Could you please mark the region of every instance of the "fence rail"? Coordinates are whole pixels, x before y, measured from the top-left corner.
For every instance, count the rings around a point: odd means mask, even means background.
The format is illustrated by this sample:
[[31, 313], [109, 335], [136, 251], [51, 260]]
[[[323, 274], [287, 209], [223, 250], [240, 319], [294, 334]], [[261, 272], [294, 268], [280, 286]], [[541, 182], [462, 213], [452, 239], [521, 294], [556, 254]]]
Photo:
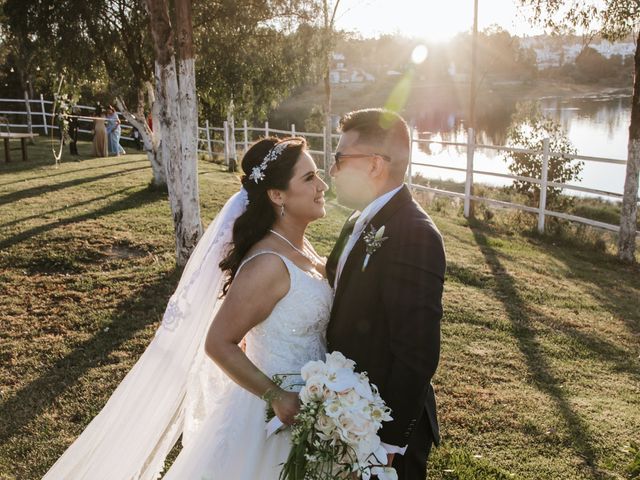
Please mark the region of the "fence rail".
[[[546, 217], [555, 217], [618, 233], [619, 226], [565, 213], [548, 210], [546, 202], [548, 188], [557, 188], [619, 199], [624, 196], [620, 193], [555, 182], [548, 179], [549, 158], [559, 157], [569, 160], [625, 165], [627, 161], [619, 159], [568, 154], [550, 151], [548, 138], [543, 141], [542, 150], [525, 149], [516, 147], [476, 144], [473, 129], [468, 129], [467, 142], [454, 142], [419, 138], [417, 132], [412, 128], [411, 151], [418, 145], [440, 145], [466, 148], [466, 164], [465, 168], [410, 161], [407, 173], [407, 183], [411, 189], [463, 200], [465, 217], [471, 216], [471, 202], [480, 202], [500, 208], [516, 209], [538, 215], [538, 231], [543, 232]], [[320, 157], [317, 162], [325, 177], [339, 134], [332, 132], [328, 135], [325, 127], [322, 132], [299, 132], [293, 123], [289, 129], [276, 129], [271, 127], [268, 121], [261, 126], [249, 126], [246, 120], [238, 127], [232, 118], [220, 127], [211, 126], [208, 120], [198, 128], [198, 153], [213, 155], [215, 146], [221, 145], [226, 165], [237, 164], [238, 144], [244, 154], [257, 136], [285, 135], [300, 136], [311, 139], [309, 152], [316, 157]], [[474, 169], [474, 154], [477, 149], [482, 149], [516, 153], [541, 155], [543, 168], [540, 178], [529, 177]], [[535, 207], [473, 195], [474, 175], [481, 175], [527, 182], [541, 186], [539, 204]], [[59, 130], [52, 118], [53, 102], [40, 95], [40, 99], [10, 99], [0, 98], [0, 116], [27, 117], [27, 124], [11, 122], [4, 124], [0, 123], [0, 128], [43, 129], [46, 135], [50, 129]], [[464, 192], [457, 192], [414, 183], [414, 167], [427, 167], [465, 173]], [[77, 105], [78, 110], [92, 113], [95, 109], [91, 106]], [[2, 109], [2, 103], [13, 103], [14, 109]], [[92, 123], [91, 118], [81, 118], [79, 122]], [[79, 128], [79, 132], [90, 134], [92, 130]], [[123, 134], [122, 139], [132, 141], [132, 137]], [[23, 105], [25, 110], [15, 110], [16, 105]], [[127, 128], [134, 128], [123, 120], [122, 124]], [[34, 105], [39, 108], [27, 108], [27, 101], [30, 107]], [[33, 123], [36, 117], [41, 123]]]

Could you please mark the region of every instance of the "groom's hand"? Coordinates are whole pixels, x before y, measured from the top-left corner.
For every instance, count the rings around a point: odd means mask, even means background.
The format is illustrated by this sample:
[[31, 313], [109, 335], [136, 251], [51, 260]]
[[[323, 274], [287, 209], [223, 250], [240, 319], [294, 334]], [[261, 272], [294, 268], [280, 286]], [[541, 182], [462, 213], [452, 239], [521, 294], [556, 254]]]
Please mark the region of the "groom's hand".
[[387, 466], [392, 466], [392, 465], [394, 458], [395, 454], [387, 454], [388, 460]]
[[298, 394], [293, 392], [288, 392], [283, 390], [277, 397], [273, 399], [271, 405], [277, 417], [286, 425], [293, 425], [295, 418], [300, 409], [300, 402]]

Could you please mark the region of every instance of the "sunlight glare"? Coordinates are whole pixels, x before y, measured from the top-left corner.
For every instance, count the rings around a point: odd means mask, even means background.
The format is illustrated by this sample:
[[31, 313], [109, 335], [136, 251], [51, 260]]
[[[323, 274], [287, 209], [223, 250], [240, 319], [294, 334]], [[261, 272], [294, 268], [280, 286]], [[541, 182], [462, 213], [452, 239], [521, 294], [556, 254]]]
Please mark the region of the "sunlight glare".
[[[387, 0], [343, 0], [337, 20], [338, 28], [357, 31], [366, 36], [376, 36], [384, 33], [402, 35], [422, 39], [428, 42], [445, 42], [460, 32], [467, 32], [472, 28], [474, 0], [448, 0], [444, 3], [433, 0], [395, 0], [391, 3]], [[531, 34], [534, 30], [518, 12], [518, 7], [514, 0], [481, 0], [479, 4], [478, 17], [480, 30], [496, 24], [516, 34]]]
[[[443, 150], [443, 144], [441, 143], [431, 143], [430, 145], [429, 143], [429, 148], [430, 154], [435, 155], [439, 155]], [[429, 138], [435, 142], [442, 142], [443, 140], [441, 133], [437, 133]]]
[[428, 55], [428, 50], [426, 46], [421, 44], [415, 47], [412, 52], [411, 57], [412, 62], [417, 65], [423, 63], [426, 59]]

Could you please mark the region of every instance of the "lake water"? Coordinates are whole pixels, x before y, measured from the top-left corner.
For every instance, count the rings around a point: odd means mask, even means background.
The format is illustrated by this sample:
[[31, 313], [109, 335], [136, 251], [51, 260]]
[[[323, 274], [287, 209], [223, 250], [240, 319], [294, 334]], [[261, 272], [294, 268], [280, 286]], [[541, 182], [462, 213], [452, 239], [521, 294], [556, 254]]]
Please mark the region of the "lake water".
[[[561, 124], [580, 155], [626, 160], [629, 122], [631, 113], [631, 95], [593, 95], [584, 97], [547, 97], [539, 100], [543, 113], [555, 119]], [[573, 182], [581, 186], [622, 194], [626, 166], [585, 161], [580, 182]], [[420, 132], [430, 132], [431, 139], [456, 142], [467, 142], [467, 135], [463, 117], [454, 113], [428, 115], [415, 121]], [[496, 145], [505, 145], [510, 114], [515, 110], [515, 100], [512, 107], [493, 112], [478, 113], [478, 124], [477, 143]], [[466, 169], [466, 147], [431, 145], [429, 153], [414, 147], [413, 161]], [[474, 159], [474, 169], [509, 174], [503, 152], [477, 148]], [[414, 167], [414, 173], [419, 172], [428, 178], [465, 182], [465, 174], [431, 167]], [[511, 184], [512, 180], [475, 174], [475, 181], [496, 186]], [[574, 190], [565, 192], [578, 195]]]

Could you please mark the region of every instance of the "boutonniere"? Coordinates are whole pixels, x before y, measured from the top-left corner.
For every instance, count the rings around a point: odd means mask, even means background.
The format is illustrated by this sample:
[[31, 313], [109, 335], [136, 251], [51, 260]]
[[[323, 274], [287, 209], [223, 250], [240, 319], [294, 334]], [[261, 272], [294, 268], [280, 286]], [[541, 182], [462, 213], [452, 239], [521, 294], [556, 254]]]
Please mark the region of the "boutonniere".
[[385, 226], [384, 225], [377, 229], [370, 224], [370, 228], [369, 232], [364, 235], [363, 239], [365, 243], [366, 247], [366, 255], [362, 267], [362, 272], [364, 272], [367, 266], [371, 256], [374, 253], [382, 246], [382, 243], [389, 237], [384, 237]]

